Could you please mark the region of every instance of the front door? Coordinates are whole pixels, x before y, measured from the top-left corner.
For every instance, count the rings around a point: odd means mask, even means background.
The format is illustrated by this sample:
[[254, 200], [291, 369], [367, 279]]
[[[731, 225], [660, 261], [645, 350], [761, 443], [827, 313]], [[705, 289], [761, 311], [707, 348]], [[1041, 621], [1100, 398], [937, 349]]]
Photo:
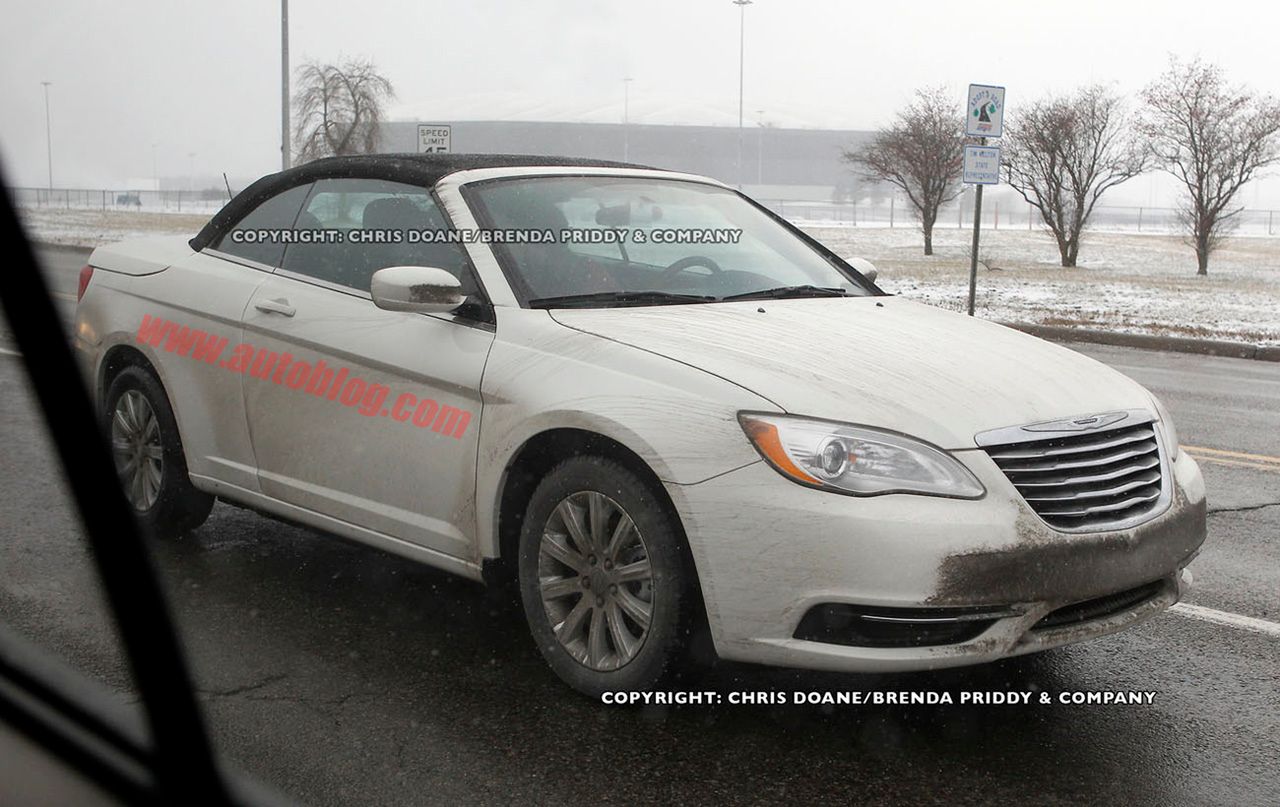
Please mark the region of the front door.
[[392, 265], [431, 265], [463, 275], [471, 269], [458, 246], [414, 248], [351, 234], [353, 230], [383, 231], [440, 225], [433, 201], [424, 189], [380, 181], [346, 179], [317, 181], [296, 226], [344, 231], [341, 241], [289, 245], [281, 270], [256, 290], [244, 314], [244, 403], [263, 493], [301, 507], [461, 558], [474, 560], [476, 451], [482, 406], [479, 388], [493, 333], [492, 327], [456, 316], [392, 312], [376, 308], [368, 294], [369, 279], [375, 270]]

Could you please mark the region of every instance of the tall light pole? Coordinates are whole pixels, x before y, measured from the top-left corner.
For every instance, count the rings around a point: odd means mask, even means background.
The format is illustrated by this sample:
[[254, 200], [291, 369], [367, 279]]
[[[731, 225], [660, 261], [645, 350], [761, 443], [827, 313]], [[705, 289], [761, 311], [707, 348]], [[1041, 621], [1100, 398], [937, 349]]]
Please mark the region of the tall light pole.
[[629, 77], [623, 78], [624, 88], [623, 130], [624, 137], [623, 162], [629, 161], [629, 86], [633, 79]]
[[47, 152], [48, 174], [48, 187], [50, 191], [53, 189], [53, 178], [52, 165], [51, 144], [50, 103], [49, 88], [53, 82], [47, 81], [40, 82], [44, 88], [46, 112], [46, 130]]
[[737, 185], [738, 189], [742, 190], [743, 166], [743, 148], [744, 96], [745, 6], [752, 4], [753, 0], [732, 0], [732, 2], [740, 8], [740, 72], [739, 95], [738, 136], [738, 153], [737, 166], [738, 180]]
[[158, 171], [158, 161], [157, 157], [158, 143], [153, 143], [151, 147], [152, 151], [152, 169], [154, 188], [157, 192], [160, 190]]
[[281, 109], [282, 120], [281, 127], [281, 146], [282, 170], [290, 167], [291, 160], [290, 147], [290, 90], [289, 67], [288, 18], [288, 0], [281, 0], [281, 74], [282, 78], [281, 89], [282, 94]]

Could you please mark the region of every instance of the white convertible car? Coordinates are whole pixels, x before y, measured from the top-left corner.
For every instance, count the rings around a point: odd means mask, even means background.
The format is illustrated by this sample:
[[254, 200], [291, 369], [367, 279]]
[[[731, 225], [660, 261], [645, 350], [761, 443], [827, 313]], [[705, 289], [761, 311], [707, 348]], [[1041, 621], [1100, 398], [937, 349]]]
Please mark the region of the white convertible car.
[[217, 497], [489, 583], [517, 580], [532, 636], [557, 675], [587, 694], [655, 688], [685, 666], [697, 637], [707, 636], [722, 659], [850, 671], [923, 669], [988, 661], [1114, 632], [1157, 613], [1178, 599], [1205, 534], [1204, 484], [1160, 402], [1139, 385], [1089, 358], [1003, 327], [886, 295], [865, 274], [741, 194], [703, 177], [598, 161], [512, 156], [385, 155], [323, 160], [266, 177], [239, 194], [194, 239], [145, 239], [97, 249], [82, 272], [75, 341], [103, 413], [123, 483], [142, 523], [155, 535], [172, 536], [201, 525]]

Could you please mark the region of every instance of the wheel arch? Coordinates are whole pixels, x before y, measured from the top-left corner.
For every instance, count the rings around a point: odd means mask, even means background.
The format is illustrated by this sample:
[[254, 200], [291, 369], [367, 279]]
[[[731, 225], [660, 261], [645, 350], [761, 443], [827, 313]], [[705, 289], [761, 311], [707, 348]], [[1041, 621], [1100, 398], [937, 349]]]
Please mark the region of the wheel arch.
[[590, 455], [611, 459], [637, 475], [648, 484], [680, 533], [684, 559], [694, 578], [699, 594], [701, 587], [683, 522], [659, 475], [637, 452], [616, 439], [595, 431], [571, 426], [545, 429], [529, 437], [511, 457], [504, 470], [497, 500], [493, 553], [484, 560], [484, 577], [489, 583], [504, 584], [514, 578], [514, 566], [524, 515], [536, 486], [556, 464], [575, 456]]
[[[115, 378], [127, 367], [138, 367], [150, 373], [157, 381], [168, 397], [168, 390], [154, 363], [140, 350], [129, 344], [123, 343], [112, 346], [105, 352], [99, 365], [95, 383], [95, 398], [101, 406], [105, 402], [107, 392]], [[172, 410], [172, 401], [168, 401]]]
[[174, 404], [173, 397], [165, 378], [158, 366], [144, 351], [127, 342], [121, 342], [108, 348], [104, 353], [96, 374], [94, 394], [97, 408], [105, 407], [107, 395], [111, 385], [121, 372], [131, 367], [135, 367], [148, 373], [153, 377], [163, 393], [167, 404], [176, 424], [185, 459], [189, 462], [190, 458], [187, 454], [187, 438], [183, 415]]

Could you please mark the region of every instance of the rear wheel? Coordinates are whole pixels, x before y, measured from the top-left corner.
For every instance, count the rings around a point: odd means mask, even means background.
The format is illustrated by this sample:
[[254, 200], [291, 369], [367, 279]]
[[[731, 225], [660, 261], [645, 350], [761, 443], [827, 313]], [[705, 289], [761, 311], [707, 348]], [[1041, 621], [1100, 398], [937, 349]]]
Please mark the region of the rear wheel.
[[682, 531], [648, 484], [622, 465], [596, 456], [569, 459], [553, 468], [533, 492], [523, 525], [519, 555], [519, 581], [526, 618], [539, 649], [556, 674], [576, 689], [594, 697], [608, 691], [651, 690], [680, 671], [686, 663], [695, 599], [693, 574], [685, 562]]
[[175, 419], [163, 389], [151, 373], [139, 367], [127, 367], [112, 381], [105, 399], [104, 416], [114, 461], [125, 494], [145, 532], [155, 537], [172, 538], [197, 527], [205, 521], [213, 505], [213, 497], [199, 491], [191, 484]]

